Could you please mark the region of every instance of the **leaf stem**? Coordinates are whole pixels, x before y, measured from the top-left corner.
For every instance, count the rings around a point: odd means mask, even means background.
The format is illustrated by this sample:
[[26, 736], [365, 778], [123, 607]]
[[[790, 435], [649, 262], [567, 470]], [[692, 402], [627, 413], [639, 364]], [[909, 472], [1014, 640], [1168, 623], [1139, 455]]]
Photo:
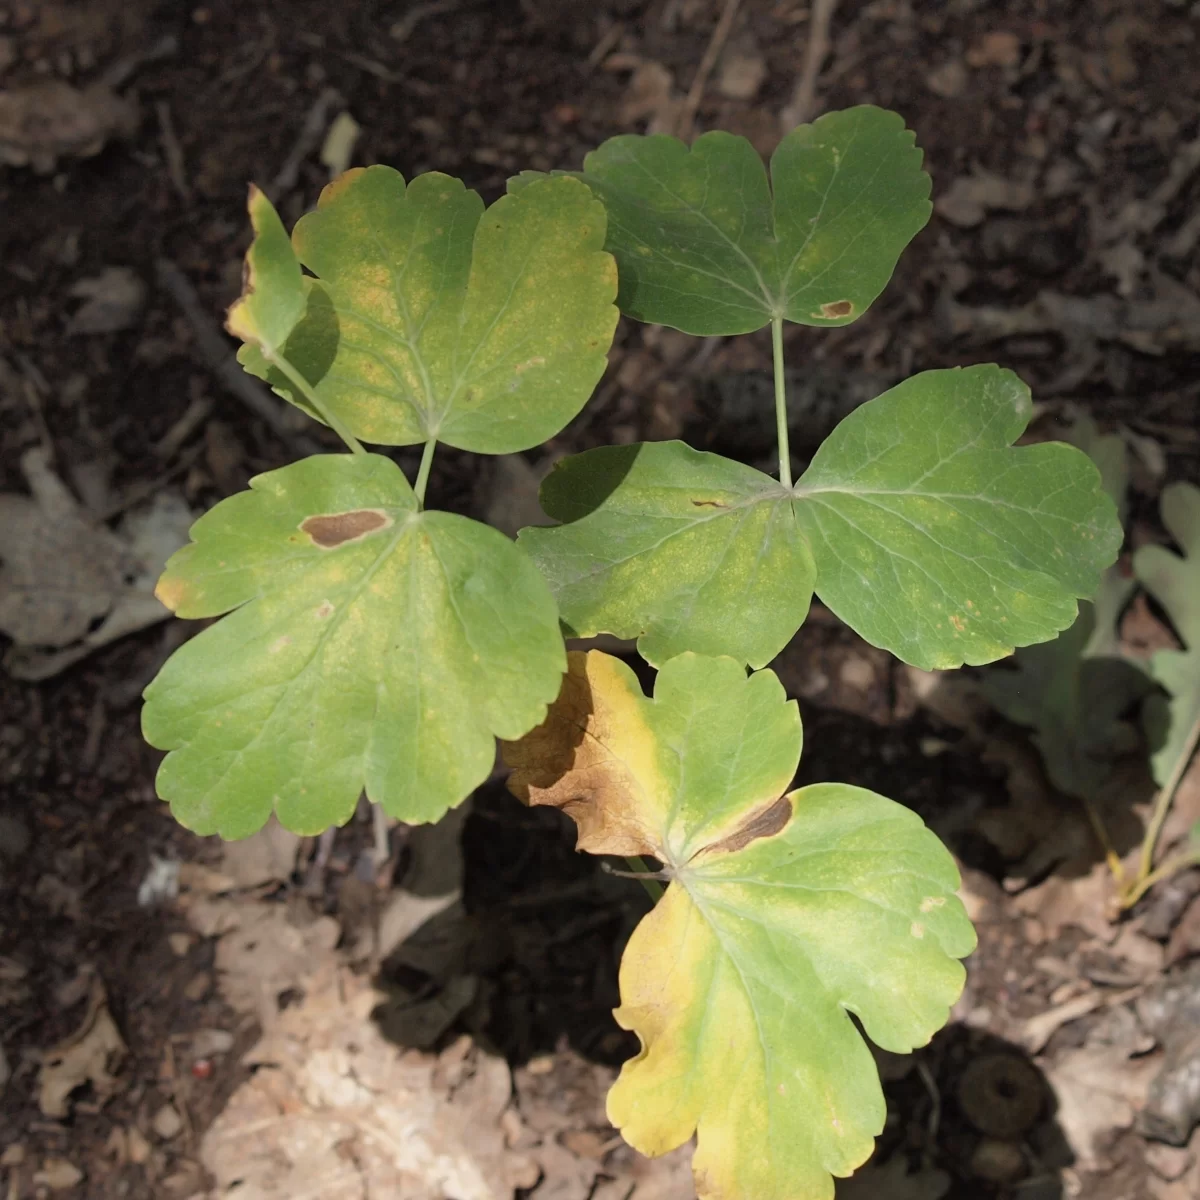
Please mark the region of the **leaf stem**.
[[[1187, 738], [1167, 780], [1158, 794], [1150, 821], [1142, 844], [1138, 880], [1139, 888], [1147, 879], [1152, 878], [1154, 853], [1173, 799], [1200, 742], [1200, 716], [1189, 730]], [[1138, 894], [1142, 894], [1144, 887]]]
[[264, 348], [263, 353], [268, 362], [277, 367], [300, 392], [319, 415], [340, 437], [353, 454], [366, 454], [365, 449], [340, 419], [329, 410], [303, 375], [283, 356]]
[[414, 486], [414, 490], [419, 506], [423, 509], [426, 490], [435, 448], [437, 443], [435, 438], [430, 438], [424, 446], [416, 480]]
[[1200, 849], [1182, 853], [1169, 859], [1120, 895], [1121, 908], [1130, 909], [1155, 885], [1192, 866], [1200, 864]]
[[624, 859], [633, 874], [641, 883], [650, 897], [652, 903], [657, 904], [664, 894], [662, 883], [658, 881], [643, 858], [635, 856]]
[[787, 416], [786, 387], [783, 347], [783, 318], [779, 316], [773, 317], [771, 322], [774, 370], [775, 401], [779, 458], [779, 476], [781, 484], [788, 489], [792, 487], [792, 479]]

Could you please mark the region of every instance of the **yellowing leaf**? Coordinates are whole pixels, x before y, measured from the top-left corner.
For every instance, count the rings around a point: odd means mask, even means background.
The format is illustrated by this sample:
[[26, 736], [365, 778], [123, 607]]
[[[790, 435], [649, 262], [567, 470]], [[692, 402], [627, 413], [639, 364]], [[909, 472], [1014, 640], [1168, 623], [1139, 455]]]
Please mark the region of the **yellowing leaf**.
[[[279, 394], [314, 415], [320, 406], [366, 442], [399, 445], [435, 440], [479, 453], [507, 453], [532, 447], [557, 433], [583, 406], [603, 371], [617, 318], [615, 262], [604, 250], [606, 211], [588, 188], [571, 178], [544, 179], [485, 208], [479, 196], [452, 177], [432, 172], [407, 181], [389, 166], [349, 170], [322, 191], [317, 209], [300, 218], [288, 243], [276, 216], [254, 215], [259, 234], [247, 262], [256, 291], [299, 306], [294, 326], [273, 364], [256, 349], [256, 328], [243, 325], [240, 307], [231, 314], [230, 330], [252, 342], [238, 356], [246, 370], [267, 379]], [[254, 282], [268, 251], [295, 264], [295, 280], [278, 273]], [[300, 262], [316, 277], [300, 279]], [[319, 405], [297, 383], [305, 382]]]
[[572, 653], [564, 688], [541, 727], [505, 748], [514, 793], [527, 803], [558, 806], [579, 824], [579, 847], [597, 853], [653, 856], [672, 880], [664, 898], [634, 932], [621, 963], [619, 1024], [638, 1033], [643, 1050], [626, 1064], [608, 1099], [608, 1115], [634, 1147], [650, 1155], [665, 1153], [697, 1133], [696, 1184], [702, 1200], [831, 1200], [834, 1175], [847, 1176], [869, 1156], [886, 1113], [871, 1053], [849, 1014], [877, 1045], [899, 1053], [925, 1043], [946, 1019], [965, 978], [959, 959], [974, 949], [974, 934], [957, 897], [958, 875], [952, 858], [914, 813], [883, 797], [848, 785], [822, 784], [786, 793], [800, 756], [799, 714], [770, 670], [747, 675], [737, 660], [685, 654], [671, 659], [658, 674], [653, 700], [644, 696], [632, 672], [614, 657]]
[[245, 258], [243, 295], [230, 307], [226, 326], [232, 334], [268, 353], [274, 352], [281, 348], [303, 314], [305, 307], [305, 289], [300, 265], [281, 220], [268, 199], [257, 187], [250, 187], [248, 206], [255, 238]]
[[225, 617], [175, 651], [146, 692], [142, 720], [146, 741], [169, 752], [159, 769], [156, 788], [181, 823], [198, 833], [244, 838], [261, 828], [273, 811], [291, 831], [311, 835], [349, 819], [362, 792], [392, 815], [412, 824], [436, 820], [486, 779], [495, 761], [494, 736], [516, 738], [540, 721], [559, 685], [565, 658], [554, 603], [544, 582], [517, 546], [495, 530], [456, 514], [422, 510], [396, 463], [379, 455], [317, 455], [254, 478], [248, 490], [222, 501], [192, 527], [192, 542], [171, 558], [155, 593], [174, 612], [185, 618]]

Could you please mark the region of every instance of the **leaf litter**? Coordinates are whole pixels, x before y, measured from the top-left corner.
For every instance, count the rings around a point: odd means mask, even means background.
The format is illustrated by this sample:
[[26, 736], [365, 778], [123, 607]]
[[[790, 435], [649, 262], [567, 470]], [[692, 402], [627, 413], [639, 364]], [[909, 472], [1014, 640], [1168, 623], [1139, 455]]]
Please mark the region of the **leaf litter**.
[[31, 494], [0, 493], [0, 630], [13, 640], [3, 659], [4, 668], [17, 679], [36, 680], [52, 677], [101, 646], [170, 617], [170, 612], [153, 596], [154, 581], [170, 553], [184, 542], [193, 515], [175, 492], [159, 492], [148, 508], [129, 513], [115, 532], [85, 511], [53, 470], [47, 450], [37, 446], [23, 454], [20, 465]]
[[[653, 1162], [623, 1146], [604, 1116], [603, 1096], [616, 1073], [563, 1050], [515, 1070], [464, 1035], [447, 1043], [443, 1034], [455, 1017], [456, 981], [475, 978], [464, 973], [460, 835], [463, 813], [457, 810], [439, 823], [408, 830], [405, 872], [373, 916], [376, 928], [372, 959], [381, 966], [375, 980], [362, 970], [365, 942], [345, 920], [312, 916], [303, 905], [280, 903], [274, 885], [294, 877], [302, 845], [274, 823], [243, 842], [224, 845], [218, 867], [183, 864], [180, 905], [195, 931], [214, 939], [218, 989], [236, 1012], [257, 1023], [263, 1033], [241, 1061], [254, 1069], [201, 1139], [199, 1157], [216, 1182], [204, 1200], [236, 1200], [251, 1191], [262, 1200], [367, 1200], [380, 1194], [414, 1200], [509, 1200], [532, 1189], [539, 1200], [691, 1200], [690, 1149]], [[221, 1030], [200, 1030], [192, 1053], [227, 1051], [233, 1039]], [[409, 978], [427, 972], [438, 990], [407, 990], [394, 977]]]

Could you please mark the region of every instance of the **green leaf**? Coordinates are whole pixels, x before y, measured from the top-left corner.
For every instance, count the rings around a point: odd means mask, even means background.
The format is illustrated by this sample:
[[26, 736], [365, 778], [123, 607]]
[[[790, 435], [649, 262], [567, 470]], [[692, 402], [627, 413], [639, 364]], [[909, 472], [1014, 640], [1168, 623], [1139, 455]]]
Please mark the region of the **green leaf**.
[[549, 515], [568, 524], [520, 534], [557, 595], [565, 625], [579, 633], [644, 634], [641, 651], [656, 664], [684, 649], [724, 653], [758, 666], [779, 652], [804, 618], [812, 585], [823, 602], [867, 640], [926, 670], [989, 662], [1071, 626], [1078, 599], [1095, 593], [1103, 570], [1116, 556], [1122, 533], [1095, 466], [1078, 450], [1058, 443], [1013, 448], [1031, 414], [1029, 392], [1014, 374], [991, 365], [921, 373], [857, 409], [839, 424], [790, 493], [768, 475], [675, 444], [586, 453], [561, 465], [545, 486], [542, 501]]
[[245, 258], [243, 295], [230, 307], [226, 327], [233, 334], [257, 349], [273, 352], [282, 347], [305, 310], [305, 291], [300, 264], [295, 255], [285, 229], [274, 207], [260, 190], [252, 185], [249, 192], [248, 208], [255, 237]]
[[754, 331], [778, 318], [813, 326], [843, 326], [862, 314], [886, 286], [901, 252], [930, 217], [930, 178], [921, 170], [922, 154], [900, 116], [868, 105], [826, 115], [787, 134], [772, 156], [770, 184], [760, 156], [745, 138], [722, 132], [704, 133], [690, 148], [668, 135], [614, 137], [586, 157], [581, 177], [603, 200], [610, 216], [607, 247], [618, 260], [621, 311], [642, 321], [671, 326], [692, 334], [723, 335]]
[[640, 637], [639, 650], [651, 663], [661, 663], [685, 650], [738, 657], [757, 667], [767, 664], [787, 642], [807, 614], [815, 572], [810, 552], [792, 512], [791, 493], [770, 477], [747, 466], [673, 442], [599, 448], [559, 462], [543, 484], [540, 500], [550, 516], [569, 523], [557, 528], [527, 528], [519, 538], [552, 586], [572, 636], [592, 636], [603, 631], [622, 637]]
[[1155, 750], [1151, 761], [1155, 780], [1161, 787], [1172, 776], [1200, 716], [1200, 489], [1188, 483], [1175, 483], [1164, 489], [1161, 501], [1162, 521], [1183, 554], [1158, 546], [1143, 546], [1134, 553], [1133, 566], [1138, 580], [1163, 607], [1184, 647], [1182, 651], [1166, 650], [1157, 652], [1150, 660], [1151, 675], [1166, 688], [1169, 697], [1165, 702], [1148, 704], [1148, 721]]
[[[1116, 759], [1130, 752], [1140, 741], [1125, 719], [1128, 712], [1154, 688], [1152, 679], [1134, 663], [1112, 655], [1092, 653], [1097, 631], [1097, 606], [1082, 603], [1077, 621], [1052, 641], [1016, 650], [1011, 664], [990, 669], [979, 683], [986, 700], [1011, 721], [1034, 729], [1034, 741], [1045, 763], [1047, 775], [1056, 788], [1067, 794], [1093, 801], [1114, 773]], [[1128, 588], [1114, 574], [1114, 581], [1127, 594]]]
[[635, 930], [622, 957], [617, 1021], [638, 1034], [643, 1049], [626, 1064], [608, 1098], [608, 1116], [637, 1150], [657, 1156], [699, 1134], [694, 1166], [698, 1193], [707, 1200], [826, 1200], [834, 1195], [832, 1175], [846, 1176], [868, 1157], [887, 1113], [872, 1055], [850, 1014], [878, 1046], [901, 1054], [929, 1041], [960, 994], [965, 974], [959, 960], [974, 949], [975, 936], [955, 891], [960, 881], [952, 858], [914, 813], [874, 793], [842, 784], [821, 784], [785, 794], [798, 762], [802, 732], [797, 710], [769, 670], [748, 677], [738, 661], [687, 654], [674, 658], [658, 673], [653, 700], [644, 697], [632, 671], [617, 659], [596, 652], [571, 655], [564, 687], [543, 725], [504, 750], [514, 793], [526, 803], [561, 807], [579, 824], [579, 848], [593, 853], [654, 856], [672, 880], [663, 899]]
[[[1052, 641], [1017, 649], [1011, 660], [981, 674], [980, 692], [1007, 719], [1032, 729], [1050, 781], [1063, 793], [1095, 801], [1116, 772], [1116, 760], [1138, 747], [1139, 738], [1126, 718], [1131, 709], [1153, 689], [1153, 681], [1139, 665], [1121, 657], [1118, 622], [1136, 583], [1113, 566], [1104, 572], [1091, 603], [1081, 604], [1076, 622]], [[1101, 435], [1092, 417], [1081, 413], [1064, 432], [1064, 439], [1087, 454], [1100, 472], [1102, 486], [1114, 503], [1120, 520], [1126, 506], [1128, 467], [1125, 443], [1119, 435]]]
[[[457, 180], [434, 172], [409, 182], [388, 166], [350, 170], [322, 192], [318, 208], [299, 221], [291, 238], [300, 261], [319, 278], [306, 278], [305, 314], [287, 342], [282, 355], [309, 382], [321, 402], [357, 436], [373, 443], [401, 445], [435, 440], [481, 453], [507, 453], [529, 448], [553, 436], [579, 412], [603, 371], [617, 318], [615, 265], [604, 249], [606, 212], [585, 186], [567, 177], [541, 180], [484, 210], [481, 199]], [[239, 357], [246, 369], [267, 379], [280, 394], [312, 414], [312, 407], [289, 380], [249, 347]]]
[[487, 778], [494, 761], [494, 737], [517, 738], [542, 719], [560, 684], [564, 656], [553, 599], [528, 558], [501, 533], [457, 515], [419, 511], [412, 491], [396, 464], [377, 455], [312, 457], [252, 479], [250, 490], [224, 500], [193, 526], [192, 543], [172, 557], [157, 589], [158, 598], [182, 617], [227, 616], [176, 651], [146, 692], [143, 731], [150, 744], [170, 751], [158, 772], [158, 789], [182, 824], [199, 833], [235, 838], [256, 832], [275, 809], [285, 827], [309, 835], [350, 819], [362, 789], [390, 814], [411, 824], [435, 820]]

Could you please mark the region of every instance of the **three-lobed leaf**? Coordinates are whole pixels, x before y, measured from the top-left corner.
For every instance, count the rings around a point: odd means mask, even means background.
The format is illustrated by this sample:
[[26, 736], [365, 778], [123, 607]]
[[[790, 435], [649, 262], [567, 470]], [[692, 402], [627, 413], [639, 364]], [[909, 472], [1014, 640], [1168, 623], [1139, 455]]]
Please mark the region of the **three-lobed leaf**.
[[706, 1200], [822, 1200], [833, 1195], [832, 1175], [846, 1176], [867, 1158], [884, 1121], [885, 1105], [871, 1053], [850, 1017], [853, 1012], [875, 1044], [900, 1053], [926, 1042], [944, 1022], [964, 983], [960, 959], [974, 948], [973, 930], [955, 893], [959, 878], [951, 856], [914, 813], [876, 794], [845, 785], [817, 785], [786, 793], [799, 759], [801, 728], [797, 708], [769, 670], [748, 677], [738, 661], [687, 654], [671, 659], [658, 674], [653, 700], [644, 697], [632, 671], [613, 657], [572, 653], [562, 692], [541, 726], [503, 752], [513, 771], [509, 787], [526, 803], [559, 806], [579, 824], [579, 849], [608, 854], [654, 856], [673, 879], [664, 898], [636, 929], [621, 961], [619, 1024], [638, 1033], [643, 1048], [624, 1068], [608, 1099], [608, 1116], [636, 1149], [658, 1155], [698, 1135], [694, 1166], [698, 1193]]
[[[304, 276], [304, 309], [280, 353], [309, 383], [321, 403], [362, 440], [395, 446], [435, 440], [480, 453], [509, 453], [537, 445], [555, 434], [582, 408], [604, 369], [617, 318], [615, 265], [604, 249], [605, 209], [586, 187], [568, 176], [542, 180], [488, 208], [456, 179], [434, 172], [408, 182], [390, 166], [350, 170], [323, 190], [317, 209], [299, 220], [291, 238], [297, 277], [301, 263], [317, 277]], [[307, 397], [251, 343], [239, 356], [246, 369], [267, 379], [279, 393], [312, 414]], [[262, 276], [254, 296], [269, 290], [277, 276]], [[267, 252], [261, 230], [250, 260]], [[278, 240], [272, 226], [270, 244], [274, 262]], [[242, 325], [231, 320], [230, 329], [244, 337]]]
[[1154, 748], [1151, 761], [1155, 781], [1163, 786], [1175, 770], [1200, 715], [1200, 489], [1188, 483], [1175, 483], [1164, 489], [1161, 500], [1162, 521], [1182, 553], [1176, 553], [1162, 546], [1143, 546], [1134, 553], [1133, 565], [1136, 577], [1165, 610], [1185, 649], [1158, 651], [1150, 660], [1150, 673], [1167, 690], [1168, 698], [1160, 704], [1149, 703], [1148, 714]]
[[565, 659], [553, 598], [527, 556], [498, 531], [455, 514], [420, 511], [411, 488], [392, 460], [375, 455], [313, 457], [254, 478], [249, 489], [218, 504], [192, 527], [192, 543], [172, 557], [158, 585], [158, 598], [182, 617], [228, 615], [178, 649], [146, 691], [142, 728], [149, 743], [169, 752], [158, 773], [157, 788], [182, 824], [200, 833], [242, 838], [261, 827], [274, 809], [285, 827], [309, 835], [350, 819], [361, 791], [401, 821], [434, 821], [486, 779], [494, 763], [494, 737], [517, 738], [541, 720], [558, 690]]
[[560, 462], [543, 487], [543, 506], [562, 526], [523, 530], [520, 539], [551, 583], [568, 629], [578, 635], [641, 636], [640, 649], [655, 664], [689, 648], [762, 666], [780, 651], [804, 619], [813, 587], [822, 601], [867, 640], [927, 670], [988, 662], [1071, 626], [1079, 598], [1092, 595], [1120, 545], [1121, 531], [1094, 464], [1074, 447], [1058, 444], [1014, 447], [1032, 412], [1028, 390], [1012, 372], [987, 365], [921, 373], [862, 406], [840, 423], [792, 490], [759, 471], [673, 443], [589, 452]]
[[778, 318], [814, 326], [841, 326], [859, 317], [887, 285], [901, 251], [930, 218], [930, 178], [921, 170], [922, 154], [899, 115], [866, 104], [824, 116], [787, 134], [772, 156], [770, 182], [760, 156], [747, 139], [719, 131], [703, 134], [690, 147], [667, 135], [613, 137], [586, 157], [580, 177], [604, 200], [609, 219], [607, 246], [619, 264], [621, 311], [638, 319], [702, 335], [748, 333]]

